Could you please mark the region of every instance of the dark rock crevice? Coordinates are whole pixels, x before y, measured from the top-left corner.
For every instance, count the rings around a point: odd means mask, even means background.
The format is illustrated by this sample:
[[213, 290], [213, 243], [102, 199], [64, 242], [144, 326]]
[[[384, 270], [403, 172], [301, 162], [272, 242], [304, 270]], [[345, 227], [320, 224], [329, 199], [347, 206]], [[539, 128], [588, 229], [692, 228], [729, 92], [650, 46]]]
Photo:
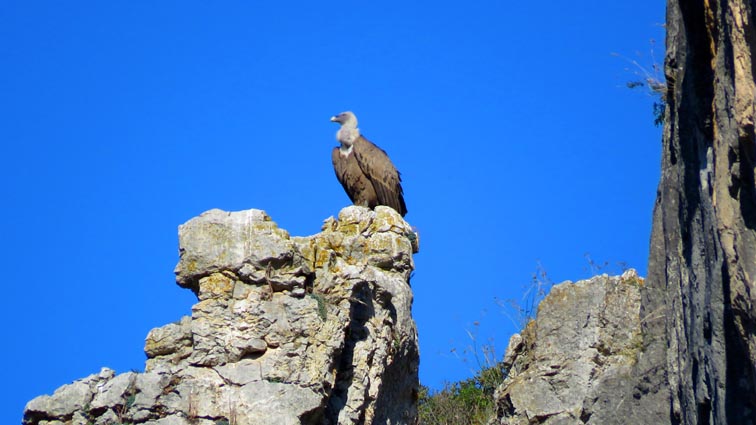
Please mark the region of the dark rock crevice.
[[345, 330], [345, 345], [338, 357], [335, 385], [330, 395], [324, 415], [324, 424], [338, 424], [341, 411], [345, 408], [349, 397], [348, 393], [354, 378], [354, 364], [355, 348], [359, 342], [367, 339], [369, 331], [365, 324], [375, 313], [372, 303], [372, 297], [369, 287], [364, 281], [353, 286], [352, 298], [350, 296], [350, 318], [349, 325]]
[[[749, 242], [753, 237], [753, 213], [742, 185], [752, 167], [743, 167], [743, 134], [753, 141], [752, 93], [742, 93], [744, 89], [753, 87], [753, 63], [748, 64], [749, 75], [743, 75], [736, 62], [746, 59], [741, 52], [754, 50], [744, 41], [753, 40], [752, 25], [732, 17], [751, 16], [751, 5], [738, 1], [707, 2], [670, 0], [668, 4], [668, 26], [666, 72], [668, 83], [667, 110], [663, 144], [662, 174], [655, 209], [649, 264], [649, 276], [642, 307], [643, 312], [663, 311], [666, 320], [644, 326], [644, 333], [652, 343], [644, 354], [657, 367], [646, 372], [644, 379], [659, 383], [662, 394], [643, 394], [638, 403], [650, 411], [669, 412], [665, 423], [703, 424], [752, 423], [754, 383], [753, 376], [753, 335], [750, 331], [754, 311], [733, 306], [734, 300], [742, 300], [745, 306], [751, 302], [751, 282], [738, 270], [748, 269], [755, 259]], [[733, 280], [733, 270], [742, 275]], [[664, 397], [665, 387], [671, 397]]]

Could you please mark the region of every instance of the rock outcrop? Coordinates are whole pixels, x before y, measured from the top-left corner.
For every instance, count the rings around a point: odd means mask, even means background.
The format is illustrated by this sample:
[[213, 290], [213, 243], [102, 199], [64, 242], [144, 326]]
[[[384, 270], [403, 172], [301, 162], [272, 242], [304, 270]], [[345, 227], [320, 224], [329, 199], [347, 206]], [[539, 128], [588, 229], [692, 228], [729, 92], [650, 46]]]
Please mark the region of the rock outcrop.
[[616, 392], [616, 388], [629, 378], [642, 346], [640, 315], [641, 289], [645, 282], [632, 270], [628, 270], [621, 276], [611, 277], [604, 275], [575, 283], [567, 282], [555, 286], [539, 305], [537, 317], [520, 333], [512, 336], [503, 362], [509, 376], [496, 392], [497, 416], [490, 424], [524, 425], [531, 424], [601, 424], [610, 423], [615, 416], [614, 408], [606, 397]]
[[360, 207], [347, 207], [335, 218], [326, 219], [321, 233], [308, 237], [291, 237], [259, 209], [230, 213], [213, 209], [179, 227], [180, 260], [176, 270], [178, 285], [193, 290], [199, 300], [188, 317], [149, 332], [144, 346], [148, 358], [144, 373], [130, 372], [118, 375], [106, 368], [95, 374], [60, 388], [51, 396], [40, 396], [26, 404], [24, 424], [291, 424], [341, 424], [354, 423], [403, 424], [416, 422], [419, 360], [416, 327], [411, 316], [412, 294], [408, 281], [413, 267], [413, 232], [396, 211], [382, 206], [373, 211]]

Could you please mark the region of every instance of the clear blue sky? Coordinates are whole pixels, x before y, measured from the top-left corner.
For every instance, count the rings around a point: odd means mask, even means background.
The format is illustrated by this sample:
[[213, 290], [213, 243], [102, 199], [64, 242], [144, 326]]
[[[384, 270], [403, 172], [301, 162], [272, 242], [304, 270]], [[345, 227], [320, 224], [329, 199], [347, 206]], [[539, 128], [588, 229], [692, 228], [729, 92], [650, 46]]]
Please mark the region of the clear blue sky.
[[53, 2], [6, 0], [0, 3], [0, 223], [0, 264], [4, 270], [3, 345], [0, 357], [7, 394], [0, 399], [0, 423], [18, 423], [26, 401], [107, 366], [119, 372], [144, 368], [143, 340], [149, 330], [189, 315], [194, 296], [174, 284], [178, 225], [208, 209], [263, 209], [294, 236], [318, 233], [322, 221], [350, 203], [331, 170], [330, 153], [337, 128], [328, 117], [345, 109], [356, 112], [363, 134], [387, 151], [403, 175], [409, 221], [421, 234], [421, 251], [416, 257], [414, 314], [420, 331], [422, 383], [435, 388], [470, 375], [471, 367], [449, 351], [465, 349], [476, 320], [480, 344], [491, 338], [501, 355], [515, 327], [494, 299], [520, 299], [539, 261], [553, 282], [589, 277], [587, 253], [596, 261], [625, 262], [645, 275], [653, 203], [659, 175], [660, 130], [653, 126], [650, 95], [623, 86], [636, 77], [616, 52], [651, 66], [649, 39], [657, 39], [657, 60], [662, 61], [664, 4], [658, 1], [511, 2], [305, 2], [107, 1]]

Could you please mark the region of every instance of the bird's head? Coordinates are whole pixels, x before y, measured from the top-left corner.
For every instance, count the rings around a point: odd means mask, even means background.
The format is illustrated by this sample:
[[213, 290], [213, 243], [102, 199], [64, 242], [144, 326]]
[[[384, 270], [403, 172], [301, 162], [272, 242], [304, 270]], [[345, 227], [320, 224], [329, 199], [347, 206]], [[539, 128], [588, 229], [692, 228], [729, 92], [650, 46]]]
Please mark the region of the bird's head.
[[357, 120], [355, 115], [351, 111], [347, 111], [339, 114], [330, 118], [330, 121], [335, 122], [348, 127], [356, 128], [357, 124]]

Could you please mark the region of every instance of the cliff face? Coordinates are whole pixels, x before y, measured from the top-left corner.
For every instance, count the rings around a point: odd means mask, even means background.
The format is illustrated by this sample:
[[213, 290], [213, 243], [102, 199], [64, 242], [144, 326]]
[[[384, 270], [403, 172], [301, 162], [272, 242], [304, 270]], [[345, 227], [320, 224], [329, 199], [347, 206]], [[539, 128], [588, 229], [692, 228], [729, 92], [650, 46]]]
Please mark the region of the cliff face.
[[[669, 0], [667, 11], [667, 52], [665, 62], [667, 86], [661, 174], [653, 217], [648, 279], [642, 288], [639, 308], [640, 344], [632, 363], [613, 369], [625, 378], [607, 386], [602, 373], [586, 381], [570, 379], [575, 368], [566, 356], [549, 378], [545, 369], [551, 362], [536, 362], [537, 368], [524, 378], [513, 377], [500, 391], [498, 420], [502, 423], [546, 423], [564, 417], [567, 423], [642, 424], [756, 424], [756, 232], [756, 138], [754, 132], [754, 44], [754, 2]], [[587, 327], [576, 335], [556, 342], [560, 349], [589, 350], [576, 344], [592, 331]], [[536, 332], [531, 339], [536, 358], [542, 343], [549, 343], [548, 333]], [[580, 368], [594, 369], [591, 358], [579, 359]], [[541, 315], [549, 312], [540, 310], [537, 323], [527, 329], [541, 329]], [[535, 393], [528, 402], [516, 392]], [[593, 386], [599, 388], [600, 398], [595, 398]], [[535, 391], [544, 382], [550, 383], [541, 391]], [[611, 315], [628, 313], [615, 310]]]
[[648, 288], [643, 299], [643, 320], [649, 359], [635, 388], [645, 388], [638, 407], [665, 411], [668, 423], [703, 424], [756, 423], [756, 319], [754, 278], [756, 274], [756, 186], [753, 181], [756, 150], [754, 142], [754, 48], [753, 3], [741, 1], [691, 1], [669, 0], [667, 15], [667, 52], [665, 70], [668, 84], [666, 121], [663, 138], [662, 173], [655, 207], [649, 264]]
[[148, 358], [144, 372], [116, 375], [109, 369], [57, 389], [52, 396], [39, 396], [26, 405], [24, 424], [101, 424], [126, 423], [173, 424], [252, 424], [415, 423], [418, 382], [418, 352], [416, 328], [411, 316], [412, 294], [408, 281], [412, 268], [412, 231], [399, 215], [390, 208], [378, 207], [374, 212], [357, 206], [343, 209], [337, 219], [325, 220], [322, 233], [308, 237], [291, 237], [260, 210], [228, 213], [213, 209], [179, 227], [180, 260], [176, 270], [178, 284], [197, 293], [199, 302], [193, 306], [191, 316], [149, 332], [144, 348]]

